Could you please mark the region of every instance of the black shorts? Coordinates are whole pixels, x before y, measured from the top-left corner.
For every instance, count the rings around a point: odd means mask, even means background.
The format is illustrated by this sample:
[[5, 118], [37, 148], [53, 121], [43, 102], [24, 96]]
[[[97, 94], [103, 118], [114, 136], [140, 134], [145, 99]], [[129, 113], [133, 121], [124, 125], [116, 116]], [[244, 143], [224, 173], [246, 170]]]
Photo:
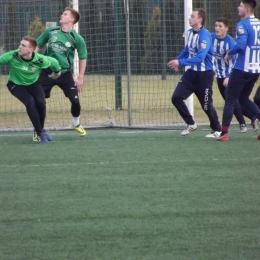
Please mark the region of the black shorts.
[[64, 93], [64, 95], [70, 99], [72, 99], [76, 96], [78, 96], [78, 91], [76, 85], [75, 87], [75, 82], [73, 78], [72, 72], [66, 72], [62, 74], [61, 75], [58, 79], [54, 79], [47, 77], [53, 72], [49, 69], [43, 69], [40, 74], [38, 81], [42, 86], [43, 89], [45, 93], [45, 98], [49, 98], [52, 88], [56, 85], [61, 88]]
[[26, 104], [29, 102], [35, 102], [37, 106], [38, 105], [41, 106], [45, 106], [45, 102], [44, 93], [40, 84], [38, 83], [40, 82], [36, 82], [30, 85], [26, 86], [18, 85], [12, 82], [13, 81], [8, 81], [7, 83], [7, 87], [12, 95], [16, 97], [18, 99], [26, 106]]

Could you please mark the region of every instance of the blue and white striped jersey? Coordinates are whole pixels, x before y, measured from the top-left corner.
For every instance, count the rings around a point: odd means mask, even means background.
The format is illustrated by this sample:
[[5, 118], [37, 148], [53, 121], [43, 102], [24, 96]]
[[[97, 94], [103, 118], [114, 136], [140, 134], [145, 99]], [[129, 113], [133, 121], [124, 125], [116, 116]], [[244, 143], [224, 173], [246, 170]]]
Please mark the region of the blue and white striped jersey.
[[227, 64], [224, 60], [224, 58], [229, 50], [234, 47], [236, 43], [234, 39], [228, 34], [223, 38], [221, 39], [217, 37], [216, 33], [212, 33], [211, 35], [212, 39], [213, 53], [215, 59], [214, 62], [214, 66], [215, 74], [216, 78], [225, 78], [229, 77], [231, 69], [234, 66], [235, 56], [232, 56], [232, 58], [229, 62], [229, 64]]
[[234, 68], [240, 70], [247, 72], [254, 73], [260, 73], [260, 23], [259, 19], [255, 18], [253, 15], [242, 20], [237, 24], [236, 29], [237, 44], [227, 53], [231, 55], [238, 54], [235, 63]]
[[211, 42], [211, 35], [208, 30], [203, 27], [201, 29], [194, 33], [192, 28], [187, 31], [187, 44], [178, 57], [179, 62], [181, 66], [189, 66], [192, 70], [197, 71], [204, 71], [213, 70], [213, 61], [214, 59], [213, 54], [213, 50]]

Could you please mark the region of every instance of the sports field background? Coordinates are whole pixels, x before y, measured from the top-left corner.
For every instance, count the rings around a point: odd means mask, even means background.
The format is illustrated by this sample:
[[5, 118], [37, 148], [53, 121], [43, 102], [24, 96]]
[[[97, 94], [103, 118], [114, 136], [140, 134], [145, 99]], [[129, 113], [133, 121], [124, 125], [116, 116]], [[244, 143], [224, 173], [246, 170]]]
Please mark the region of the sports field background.
[[[183, 126], [183, 121], [174, 107], [171, 102], [171, 97], [181, 75], [177, 74], [168, 75], [166, 80], [162, 80], [160, 75], [147, 75], [131, 76], [131, 82], [132, 126], [137, 127], [174, 127]], [[82, 108], [81, 117], [81, 124], [88, 128], [118, 126], [125, 127], [129, 126], [128, 109], [127, 76], [122, 76], [122, 110], [117, 110], [115, 106], [115, 77], [107, 75], [91, 75], [85, 75], [84, 85], [84, 89], [80, 96]], [[6, 86], [7, 78], [3, 74], [0, 78], [0, 130], [7, 130], [32, 129], [31, 123], [26, 113], [23, 104], [11, 95]], [[64, 128], [69, 130], [72, 126], [72, 121], [70, 111], [70, 103], [61, 90], [56, 85], [51, 94], [51, 98], [47, 100], [47, 107], [46, 128], [53, 129], [59, 129]], [[194, 116], [197, 123], [208, 124], [208, 119], [201, 107], [195, 95], [194, 96]], [[214, 105], [218, 111], [219, 119], [221, 122], [224, 102], [217, 88], [216, 82], [214, 82], [213, 93]], [[251, 99], [259, 83], [258, 81], [251, 97]], [[251, 120], [245, 119], [249, 122]]]
[[229, 142], [220, 142], [203, 137], [211, 130], [207, 127], [201, 127], [189, 136], [181, 137], [179, 131], [112, 129], [89, 130], [88, 135], [82, 138], [73, 131], [51, 131], [54, 139], [49, 145], [32, 144], [30, 132], [0, 133], [1, 148], [0, 153], [0, 199], [1, 203], [0, 218], [0, 260], [7, 260], [62, 260], [66, 259], [89, 260], [216, 260], [255, 260], [260, 258], [260, 201], [259, 148], [258, 133], [251, 130], [244, 134], [238, 132], [239, 128], [234, 125], [231, 129]]

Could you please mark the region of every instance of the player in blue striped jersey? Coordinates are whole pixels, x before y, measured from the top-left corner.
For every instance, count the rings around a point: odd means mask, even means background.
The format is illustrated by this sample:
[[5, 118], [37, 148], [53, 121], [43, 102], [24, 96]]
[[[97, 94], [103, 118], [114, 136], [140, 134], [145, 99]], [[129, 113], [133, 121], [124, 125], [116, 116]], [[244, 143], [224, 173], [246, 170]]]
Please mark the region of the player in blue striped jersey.
[[187, 43], [185, 47], [177, 58], [168, 62], [168, 66], [177, 72], [179, 66], [189, 66], [189, 69], [187, 69], [179, 82], [172, 96], [172, 102], [187, 125], [187, 127], [180, 134], [184, 136], [197, 129], [197, 125], [184, 102], [193, 92], [197, 96], [202, 108], [209, 118], [211, 128], [214, 132], [218, 132], [220, 135], [220, 130], [221, 130], [216, 111], [213, 105], [212, 94], [212, 86], [214, 78], [213, 63], [214, 59], [210, 33], [204, 27], [206, 15], [203, 9], [194, 9], [189, 19], [189, 23], [192, 28], [187, 31]]
[[236, 35], [237, 41], [235, 45], [229, 50], [224, 59], [228, 63], [233, 55], [236, 55], [236, 60], [229, 79], [222, 119], [222, 132], [220, 136], [215, 139], [228, 142], [228, 131], [231, 122], [236, 101], [238, 100], [242, 108], [248, 110], [251, 114], [255, 115], [258, 121], [260, 118], [260, 110], [256, 104], [248, 98], [249, 97], [260, 73], [260, 21], [254, 15], [254, 11], [256, 7], [256, 0], [242, 0], [238, 8], [238, 13], [241, 19], [236, 26]]
[[[223, 17], [218, 17], [215, 22], [215, 32], [211, 34], [212, 39], [213, 53], [215, 59], [214, 63], [215, 67], [215, 74], [219, 90], [224, 100], [226, 95], [225, 93], [227, 88], [228, 83], [231, 70], [234, 64], [235, 56], [231, 58], [227, 64], [224, 59], [224, 58], [228, 51], [234, 47], [236, 43], [234, 39], [227, 33], [229, 28], [229, 21]], [[234, 114], [240, 126], [240, 132], [243, 133], [247, 132], [246, 124], [238, 99], [235, 104], [234, 110]], [[211, 135], [207, 135], [207, 137], [215, 137], [212, 133]], [[247, 114], [250, 118], [251, 120], [251, 116]]]

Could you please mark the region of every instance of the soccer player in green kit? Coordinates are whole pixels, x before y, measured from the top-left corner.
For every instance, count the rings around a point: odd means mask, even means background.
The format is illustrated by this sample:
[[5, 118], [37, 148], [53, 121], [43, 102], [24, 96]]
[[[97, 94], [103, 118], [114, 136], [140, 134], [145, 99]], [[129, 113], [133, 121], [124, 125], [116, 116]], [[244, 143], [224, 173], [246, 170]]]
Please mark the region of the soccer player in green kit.
[[56, 59], [39, 54], [34, 51], [36, 47], [36, 41], [32, 36], [24, 36], [17, 50], [7, 52], [0, 57], [0, 65], [9, 65], [10, 69], [8, 79], [7, 86], [11, 94], [21, 101], [25, 105], [27, 113], [31, 121], [36, 132], [36, 141], [41, 144], [46, 144], [53, 139], [44, 129], [44, 124], [46, 113], [46, 109], [44, 92], [38, 80], [41, 69], [46, 68], [51, 68], [52, 73], [47, 77], [58, 78], [60, 74], [60, 65]]
[[[86, 135], [86, 131], [80, 124], [80, 112], [81, 108], [78, 93], [82, 91], [83, 87], [84, 72], [85, 72], [87, 61], [87, 51], [84, 39], [73, 29], [73, 25], [79, 21], [80, 17], [79, 13], [74, 9], [67, 7], [59, 19], [60, 26], [52, 26], [48, 28], [41, 34], [37, 40], [37, 51], [47, 43], [46, 55], [57, 59], [61, 66], [61, 76], [57, 79], [52, 79], [48, 77], [48, 70], [42, 70], [39, 79], [45, 93], [45, 98], [49, 98], [51, 90], [55, 85], [59, 86], [63, 90], [64, 94], [71, 101], [71, 112], [73, 119], [73, 126], [80, 136]], [[73, 68], [74, 56], [76, 49], [79, 57], [79, 75], [74, 81], [73, 77]]]

